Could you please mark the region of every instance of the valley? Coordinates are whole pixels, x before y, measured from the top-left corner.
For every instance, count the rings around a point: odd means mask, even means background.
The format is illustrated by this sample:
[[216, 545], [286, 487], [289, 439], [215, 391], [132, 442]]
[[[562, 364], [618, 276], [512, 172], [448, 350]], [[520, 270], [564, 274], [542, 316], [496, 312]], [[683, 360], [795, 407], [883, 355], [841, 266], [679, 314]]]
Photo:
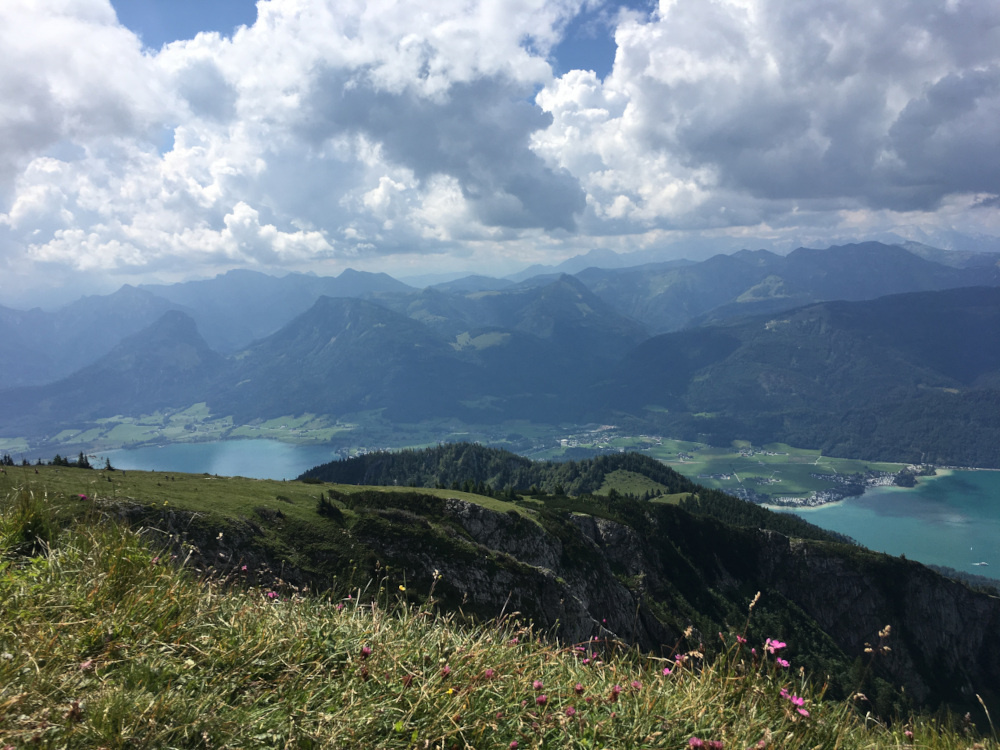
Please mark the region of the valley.
[[[612, 425], [593, 424], [577, 426], [537, 424], [526, 421], [510, 421], [495, 425], [471, 425], [452, 420], [430, 420], [409, 424], [389, 424], [376, 412], [350, 415], [350, 420], [336, 421], [314, 415], [280, 417], [237, 426], [231, 418], [214, 418], [204, 403], [178, 411], [133, 418], [120, 416], [101, 420], [85, 430], [63, 430], [43, 450], [26, 450], [26, 439], [0, 440], [0, 453], [8, 453], [18, 462], [50, 459], [55, 452], [70, 456], [80, 451], [97, 455], [127, 456], [129, 449], [230, 441], [271, 441], [277, 445], [324, 447], [332, 457], [347, 458], [375, 451], [411, 449], [451, 442], [475, 442], [512, 451], [533, 459], [560, 461], [626, 451], [641, 451], [700, 484], [758, 503], [780, 506], [816, 506], [861, 493], [865, 487], [893, 484], [893, 478], [908, 468], [905, 464], [823, 456], [820, 451], [776, 444], [754, 447], [749, 441], [736, 440], [728, 448], [646, 434], [633, 435]], [[127, 461], [136, 468], [156, 470], [155, 458]], [[258, 476], [271, 476], [265, 449], [254, 453], [262, 458]], [[190, 471], [202, 471], [194, 457], [184, 460]]]

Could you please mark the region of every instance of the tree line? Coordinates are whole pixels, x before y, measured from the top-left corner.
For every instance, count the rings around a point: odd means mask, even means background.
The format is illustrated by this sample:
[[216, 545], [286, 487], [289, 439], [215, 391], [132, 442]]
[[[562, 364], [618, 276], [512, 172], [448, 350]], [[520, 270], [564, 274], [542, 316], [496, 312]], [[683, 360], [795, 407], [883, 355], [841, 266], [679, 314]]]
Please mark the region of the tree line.
[[699, 486], [653, 458], [634, 452], [609, 455], [568, 462], [537, 462], [502, 449], [467, 443], [450, 443], [419, 450], [412, 449], [395, 452], [375, 452], [352, 458], [334, 461], [310, 469], [298, 478], [345, 484], [447, 488], [496, 496], [514, 493], [576, 496], [600, 491], [608, 474], [620, 470], [633, 472], [661, 485], [664, 493], [696, 492]]

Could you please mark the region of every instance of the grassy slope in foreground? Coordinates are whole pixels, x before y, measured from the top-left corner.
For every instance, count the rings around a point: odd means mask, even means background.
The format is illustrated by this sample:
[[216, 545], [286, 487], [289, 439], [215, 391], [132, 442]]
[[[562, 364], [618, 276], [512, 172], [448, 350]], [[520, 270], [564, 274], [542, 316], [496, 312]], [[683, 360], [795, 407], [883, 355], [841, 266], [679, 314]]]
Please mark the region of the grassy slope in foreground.
[[102, 747], [549, 748], [683, 748], [695, 746], [735, 748], [968, 748], [972, 740], [923, 720], [886, 726], [861, 717], [845, 703], [824, 701], [822, 688], [760, 647], [757, 657], [731, 632], [724, 655], [704, 666], [692, 651], [656, 660], [605, 642], [580, 649], [555, 645], [513, 622], [466, 628], [427, 605], [408, 604], [396, 589], [345, 592], [343, 597], [288, 596], [218, 581], [199, 581], [131, 531], [112, 524], [80, 523], [51, 535], [45, 548], [32, 544], [45, 529], [39, 506], [25, 494], [4, 497], [0, 522], [0, 599], [6, 604], [0, 625], [0, 745], [79, 748]]

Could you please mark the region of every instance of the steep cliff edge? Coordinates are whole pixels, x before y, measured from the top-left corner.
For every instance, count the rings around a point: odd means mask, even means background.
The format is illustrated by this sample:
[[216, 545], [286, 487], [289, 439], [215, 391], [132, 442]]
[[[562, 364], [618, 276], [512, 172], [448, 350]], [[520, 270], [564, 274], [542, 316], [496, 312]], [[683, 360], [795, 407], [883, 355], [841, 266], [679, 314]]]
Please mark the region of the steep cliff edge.
[[775, 589], [802, 608], [848, 654], [862, 653], [867, 643], [875, 644], [880, 626], [892, 625], [891, 651], [879, 656], [881, 667], [921, 703], [957, 693], [970, 700], [979, 692], [995, 690], [1000, 678], [1000, 599], [974, 592], [962, 584], [945, 578], [918, 563], [882, 555], [866, 554], [837, 545], [791, 540], [774, 532], [758, 532], [760, 544], [755, 566], [761, 585]]
[[[612, 637], [663, 655], [695, 649], [711, 653], [720, 631], [745, 633], [757, 647], [767, 636], [787, 640], [792, 667], [804, 666], [819, 680], [830, 674], [831, 691], [843, 695], [862, 687], [870, 691], [875, 675], [917, 704], [969, 703], [978, 692], [986, 698], [1000, 691], [1000, 599], [973, 591], [918, 564], [842, 544], [793, 539], [773, 531], [736, 527], [668, 505], [636, 502], [607, 513], [573, 512], [527, 504], [505, 512], [454, 497], [369, 491], [337, 495], [338, 520], [317, 516], [310, 523], [273, 513], [224, 519], [136, 507], [121, 512], [194, 545], [197, 564], [223, 572], [250, 561], [252, 569], [270, 565], [289, 584], [319, 587], [386, 578], [390, 590], [404, 583], [409, 596], [423, 596], [432, 588], [441, 605], [481, 617], [520, 614], [569, 643]], [[889, 652], [865, 655], [866, 643], [878, 644], [878, 630], [890, 624]], [[748, 623], [748, 604], [759, 590], [763, 594]]]

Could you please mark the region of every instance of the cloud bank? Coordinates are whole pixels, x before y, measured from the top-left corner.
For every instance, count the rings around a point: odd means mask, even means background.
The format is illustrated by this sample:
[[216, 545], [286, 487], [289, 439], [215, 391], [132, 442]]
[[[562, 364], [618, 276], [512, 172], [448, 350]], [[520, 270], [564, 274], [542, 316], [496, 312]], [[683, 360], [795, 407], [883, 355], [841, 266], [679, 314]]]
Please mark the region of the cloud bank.
[[[0, 267], [10, 279], [111, 274], [118, 278], [199, 275], [234, 266], [320, 270], [356, 266], [406, 267], [428, 259], [476, 266], [553, 260], [600, 245], [627, 252], [687, 236], [810, 238], [888, 231], [961, 231], [1000, 234], [1000, 5], [969, 0], [914, 3], [898, 0], [664, 0], [649, 14], [584, 0], [489, 0], [435, 3], [329, 0], [260, 0], [256, 23], [227, 37], [208, 32], [152, 50], [119, 23], [108, 0], [8, 0], [0, 5], [0, 40], [6, 59], [0, 70]], [[572, 19], [596, 9], [615, 20], [615, 65], [603, 80], [590, 70], [561, 70], [552, 56]]]

